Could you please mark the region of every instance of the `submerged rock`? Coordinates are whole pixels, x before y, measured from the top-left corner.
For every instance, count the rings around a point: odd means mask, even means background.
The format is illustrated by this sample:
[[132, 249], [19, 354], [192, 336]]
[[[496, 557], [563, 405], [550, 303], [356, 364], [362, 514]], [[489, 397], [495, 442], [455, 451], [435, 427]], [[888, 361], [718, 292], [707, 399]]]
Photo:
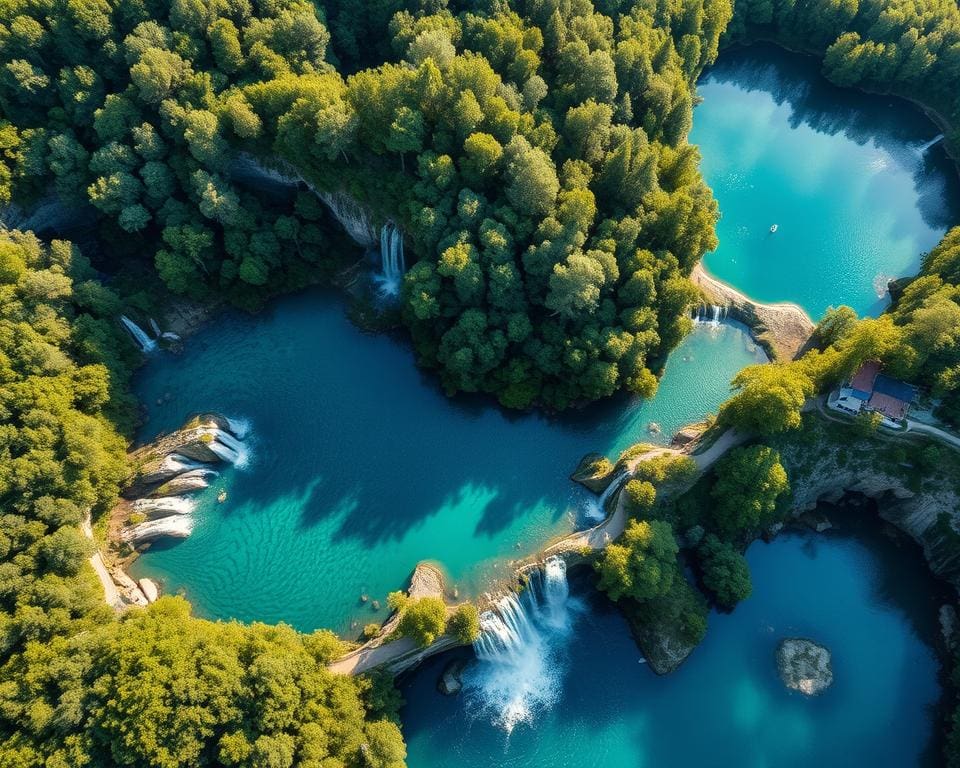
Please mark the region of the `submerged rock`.
[[819, 694], [833, 683], [833, 673], [831, 663], [831, 655], [828, 649], [808, 639], [800, 638], [786, 638], [780, 642], [775, 653], [779, 673], [782, 681], [789, 688], [810, 696]]
[[455, 695], [461, 691], [463, 686], [462, 676], [469, 662], [463, 659], [457, 659], [448, 663], [444, 669], [438, 681], [437, 686], [438, 690], [441, 694], [450, 696]]

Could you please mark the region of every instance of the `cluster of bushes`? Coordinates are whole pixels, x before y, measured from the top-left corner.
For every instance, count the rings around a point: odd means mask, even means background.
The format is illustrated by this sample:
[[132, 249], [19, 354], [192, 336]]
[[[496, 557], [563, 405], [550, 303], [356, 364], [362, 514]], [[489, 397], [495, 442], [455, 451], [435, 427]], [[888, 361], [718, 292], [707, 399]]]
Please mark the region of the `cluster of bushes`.
[[94, 547], [80, 530], [84, 518], [108, 510], [126, 473], [125, 442], [116, 425], [131, 425], [131, 402], [125, 388], [136, 353], [117, 322], [120, 299], [97, 280], [87, 260], [69, 243], [56, 241], [44, 247], [32, 234], [0, 233], [0, 614], [0, 764], [11, 767], [111, 765], [372, 766], [399, 768], [405, 752], [388, 686], [330, 674], [325, 665], [342, 651], [342, 643], [329, 631], [302, 636], [287, 627], [208, 622], [192, 618], [183, 599], [167, 598], [118, 620], [104, 603], [102, 588], [87, 561]]
[[462, 603], [448, 618], [446, 604], [442, 598], [436, 597], [412, 598], [402, 592], [393, 592], [387, 597], [390, 609], [399, 613], [398, 631], [401, 636], [410, 637], [421, 647], [429, 646], [444, 634], [453, 635], [461, 644], [469, 645], [479, 637], [480, 631], [479, 613], [476, 607], [470, 603]]

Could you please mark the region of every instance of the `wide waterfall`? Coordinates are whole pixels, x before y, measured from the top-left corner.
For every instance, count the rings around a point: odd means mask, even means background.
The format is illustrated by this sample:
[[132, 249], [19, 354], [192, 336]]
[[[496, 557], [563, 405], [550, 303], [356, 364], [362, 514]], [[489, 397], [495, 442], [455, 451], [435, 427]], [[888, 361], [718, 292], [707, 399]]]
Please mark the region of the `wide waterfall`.
[[699, 324], [706, 324], [717, 328], [727, 315], [727, 307], [724, 305], [711, 305], [708, 307], [701, 304], [693, 315], [693, 322]]
[[120, 321], [128, 331], [137, 343], [143, 352], [148, 353], [156, 349], [157, 344], [144, 330], [128, 317], [124, 315], [120, 317]]
[[191, 499], [180, 497], [161, 497], [153, 499], [139, 499], [133, 502], [134, 510], [145, 515], [146, 519], [152, 520], [175, 515], [189, 515], [195, 510], [196, 502]]
[[519, 723], [531, 723], [538, 713], [551, 706], [559, 696], [566, 663], [565, 650], [576, 602], [569, 598], [565, 560], [551, 556], [544, 566], [531, 574], [527, 587], [520, 596], [509, 594], [499, 599], [494, 608], [481, 614], [481, 634], [473, 646], [480, 663], [465, 674], [464, 687], [469, 706], [478, 717], [490, 717], [495, 724], [509, 732]]
[[382, 296], [396, 296], [399, 292], [403, 276], [405, 272], [405, 263], [402, 232], [395, 224], [389, 222], [382, 227], [380, 237], [381, 271], [376, 277]]
[[194, 523], [193, 517], [189, 515], [173, 515], [125, 527], [121, 533], [121, 538], [134, 546], [163, 537], [185, 538], [189, 536], [193, 529]]
[[589, 520], [600, 521], [606, 517], [606, 509], [607, 503], [611, 496], [618, 491], [621, 486], [625, 483], [629, 476], [629, 469], [624, 468], [613, 478], [607, 487], [600, 496], [590, 501], [587, 506], [586, 515]]

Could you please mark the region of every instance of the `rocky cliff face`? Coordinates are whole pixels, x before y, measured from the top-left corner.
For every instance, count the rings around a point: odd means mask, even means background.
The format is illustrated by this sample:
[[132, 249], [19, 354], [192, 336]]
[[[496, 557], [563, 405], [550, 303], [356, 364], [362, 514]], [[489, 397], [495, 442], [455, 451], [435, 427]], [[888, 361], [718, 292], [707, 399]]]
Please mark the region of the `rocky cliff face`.
[[920, 491], [910, 490], [902, 477], [886, 472], [864, 460], [841, 468], [832, 455], [817, 462], [813, 469], [798, 476], [787, 467], [793, 486], [793, 514], [799, 516], [814, 509], [818, 501], [837, 502], [846, 492], [860, 493], [877, 501], [881, 517], [913, 538], [922, 548], [932, 572], [960, 590], [960, 536], [956, 529], [960, 511], [960, 496], [943, 478], [931, 477]]

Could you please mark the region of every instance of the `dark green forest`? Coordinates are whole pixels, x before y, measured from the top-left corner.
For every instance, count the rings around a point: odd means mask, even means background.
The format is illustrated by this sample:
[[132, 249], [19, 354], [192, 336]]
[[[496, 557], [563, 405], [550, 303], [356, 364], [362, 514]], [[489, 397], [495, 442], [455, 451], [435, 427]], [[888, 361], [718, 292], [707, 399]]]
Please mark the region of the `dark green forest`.
[[[403, 229], [410, 257], [398, 311], [421, 364], [436, 371], [448, 392], [487, 392], [509, 407], [563, 408], [627, 390], [649, 397], [664, 357], [689, 329], [688, 310], [699, 298], [686, 276], [715, 241], [717, 207], [698, 170], [698, 149], [687, 142], [697, 78], [723, 45], [765, 38], [822, 55], [825, 74], [839, 84], [909, 96], [936, 114], [956, 147], [960, 115], [960, 12], [951, 0], [882, 0], [777, 4], [723, 0], [371, 0], [0, 0], [0, 203], [30, 207], [50, 197], [88, 212], [104, 248], [86, 258], [70, 244], [13, 232], [0, 236], [0, 761], [14, 768], [111, 765], [362, 766], [398, 768], [405, 763], [395, 692], [380, 680], [334, 678], [324, 667], [342, 648], [329, 632], [300, 635], [287, 628], [200, 621], [175, 597], [117, 619], [103, 604], [80, 523], [108, 511], [126, 474], [124, 450], [136, 417], [127, 382], [138, 360], [117, 323], [129, 275], [156, 274], [155, 286], [203, 303], [223, 299], [253, 311], [270, 297], [317, 281], [339, 266], [337, 226], [312, 190], [348, 193], [380, 224], [393, 220]], [[720, 419], [763, 433], [796, 428], [803, 399], [869, 357], [879, 357], [900, 375], [932, 383], [947, 416], [960, 423], [960, 234], [955, 229], [931, 255], [888, 315], [859, 322], [843, 308], [830, 313], [818, 329], [819, 348], [797, 363], [746, 370]], [[630, 577], [626, 596], [654, 599], [657, 612], [688, 611], [690, 635], [703, 637], [705, 607], [682, 590], [670, 527], [638, 523], [610, 555], [607, 579]], [[782, 487], [776, 456], [736, 455], [717, 498], [746, 497], [758, 516], [741, 520], [737, 503], [720, 504], [712, 528], [733, 535], [763, 522]], [[749, 592], [749, 573], [730, 544], [712, 535], [702, 545], [703, 580], [721, 603], [732, 604]], [[238, 157], [304, 180], [289, 201], [260, 195], [232, 173]], [[637, 508], [652, 503], [652, 485], [633, 487]], [[767, 479], [760, 489], [738, 479], [756, 477], [758, 462]]]

